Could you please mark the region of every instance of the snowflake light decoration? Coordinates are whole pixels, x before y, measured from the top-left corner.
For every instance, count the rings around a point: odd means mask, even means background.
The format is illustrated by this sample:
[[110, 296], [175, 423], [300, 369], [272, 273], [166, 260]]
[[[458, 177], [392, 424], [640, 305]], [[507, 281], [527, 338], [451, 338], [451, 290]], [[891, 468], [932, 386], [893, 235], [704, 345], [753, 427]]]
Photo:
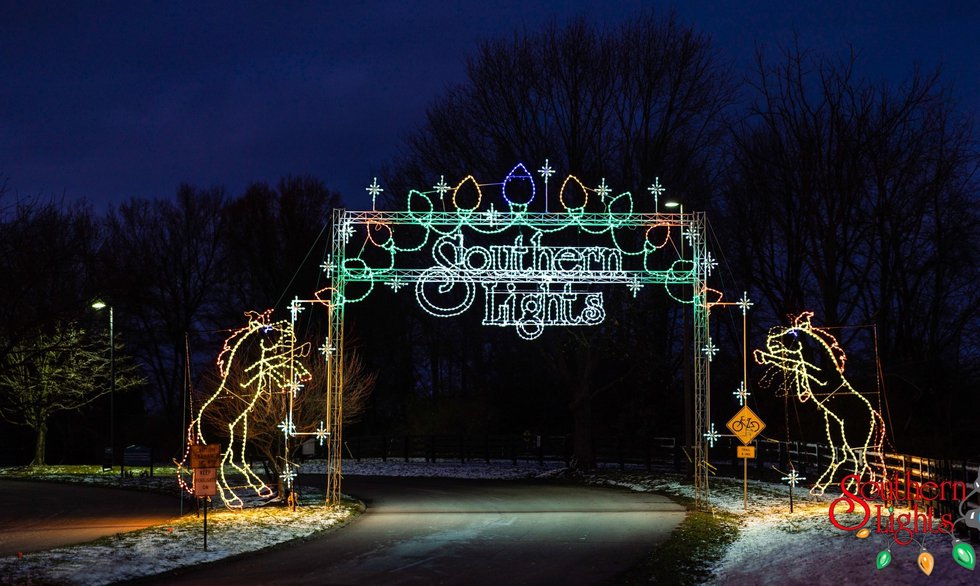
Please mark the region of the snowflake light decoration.
[[293, 482], [297, 476], [296, 470], [287, 462], [284, 467], [283, 471], [280, 475], [280, 478], [282, 478], [288, 490], [293, 488]]
[[440, 180], [433, 188], [434, 191], [439, 194], [440, 200], [442, 200], [447, 192], [449, 192], [452, 188], [445, 182], [445, 178], [441, 174]]
[[636, 298], [639, 291], [643, 288], [643, 284], [636, 279], [632, 279], [627, 286], [631, 292], [634, 298]]
[[400, 277], [396, 276], [396, 277], [386, 283], [392, 290], [397, 293], [400, 289], [404, 287], [406, 284]]
[[321, 421], [318, 427], [315, 432], [315, 436], [318, 441], [319, 445], [322, 447], [327, 438], [331, 435], [327, 430], [323, 421]]
[[702, 352], [707, 356], [709, 362], [711, 362], [716, 355], [720, 352], [718, 347], [714, 345], [713, 341], [709, 337], [707, 344], [702, 348]]
[[286, 419], [281, 422], [277, 427], [282, 431], [285, 436], [289, 437], [295, 434], [296, 430], [295, 424], [293, 422], [290, 414]]
[[717, 440], [720, 439], [720, 435], [716, 430], [714, 422], [712, 422], [707, 433], [703, 434], [709, 444], [709, 446], [713, 448]]
[[796, 487], [799, 482], [806, 479], [806, 477], [798, 475], [797, 471], [794, 469], [792, 469], [787, 476], [783, 476], [782, 479], [784, 481], [788, 481], [788, 484], [793, 487]]
[[372, 201], [372, 210], [376, 209], [376, 200], [377, 196], [381, 194], [384, 190], [379, 185], [377, 181], [377, 177], [374, 177], [372, 184], [365, 189], [371, 195]]
[[744, 380], [739, 384], [739, 388], [735, 390], [732, 394], [738, 399], [740, 407], [746, 405], [747, 397], [752, 393], [746, 388]]
[[606, 184], [605, 178], [602, 178], [600, 185], [596, 188], [596, 192], [599, 196], [600, 200], [604, 202], [611, 192], [610, 188]]
[[659, 212], [659, 198], [666, 192], [665, 188], [661, 185], [659, 181], [659, 177], [655, 177], [655, 181], [647, 188], [648, 190], [654, 198], [654, 208], [655, 212]]

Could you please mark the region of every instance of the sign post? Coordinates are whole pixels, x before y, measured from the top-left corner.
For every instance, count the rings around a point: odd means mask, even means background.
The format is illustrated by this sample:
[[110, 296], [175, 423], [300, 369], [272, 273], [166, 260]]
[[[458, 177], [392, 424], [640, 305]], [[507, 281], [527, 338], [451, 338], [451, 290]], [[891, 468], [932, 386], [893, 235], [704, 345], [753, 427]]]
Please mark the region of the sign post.
[[220, 444], [201, 444], [191, 446], [190, 460], [193, 471], [193, 490], [196, 497], [204, 499], [203, 542], [204, 550], [207, 551], [207, 516], [210, 497], [217, 494], [217, 470], [219, 466], [220, 450]]
[[749, 445], [762, 431], [765, 427], [764, 422], [745, 404], [726, 425], [731, 432], [744, 444], [737, 448], [737, 456], [743, 459], [743, 510], [747, 510], [747, 459], [755, 457], [755, 447]]

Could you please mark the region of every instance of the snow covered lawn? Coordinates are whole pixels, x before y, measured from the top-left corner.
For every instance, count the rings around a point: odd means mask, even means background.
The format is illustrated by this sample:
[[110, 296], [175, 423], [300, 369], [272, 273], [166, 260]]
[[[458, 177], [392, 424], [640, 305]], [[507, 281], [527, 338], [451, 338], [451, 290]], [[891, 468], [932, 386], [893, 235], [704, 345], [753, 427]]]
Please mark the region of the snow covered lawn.
[[[832, 526], [829, 517], [829, 505], [841, 493], [811, 496], [805, 488], [797, 487], [794, 491], [794, 513], [789, 512], [789, 485], [749, 481], [747, 511], [744, 503], [742, 479], [712, 478], [709, 483], [711, 504], [717, 510], [724, 510], [741, 516], [740, 534], [723, 558], [715, 561], [712, 569], [715, 576], [712, 585], [807, 585], [886, 584], [890, 586], [912, 584], [963, 585], [980, 583], [980, 575], [958, 565], [951, 556], [951, 538], [941, 534], [915, 535], [935, 558], [935, 567], [930, 576], [925, 574], [916, 566], [920, 548], [916, 543], [906, 546], [896, 544], [890, 535], [873, 533], [865, 539]], [[677, 477], [652, 478], [645, 473], [627, 474], [596, 474], [588, 479], [592, 483], [621, 486], [640, 491], [656, 491], [694, 499], [693, 487]], [[891, 548], [892, 562], [879, 571], [875, 562], [878, 552]], [[908, 510], [895, 508], [896, 515]], [[849, 517], [839, 514], [841, 520]]]

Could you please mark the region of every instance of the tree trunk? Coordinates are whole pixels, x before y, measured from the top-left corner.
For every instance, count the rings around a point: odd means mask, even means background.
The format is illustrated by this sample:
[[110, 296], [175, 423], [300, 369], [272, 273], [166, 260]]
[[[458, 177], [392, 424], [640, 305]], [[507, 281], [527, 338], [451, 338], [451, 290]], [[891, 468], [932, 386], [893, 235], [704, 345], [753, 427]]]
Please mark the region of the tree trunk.
[[46, 421], [42, 421], [35, 429], [36, 435], [35, 454], [30, 466], [43, 466], [45, 463], [47, 426]]

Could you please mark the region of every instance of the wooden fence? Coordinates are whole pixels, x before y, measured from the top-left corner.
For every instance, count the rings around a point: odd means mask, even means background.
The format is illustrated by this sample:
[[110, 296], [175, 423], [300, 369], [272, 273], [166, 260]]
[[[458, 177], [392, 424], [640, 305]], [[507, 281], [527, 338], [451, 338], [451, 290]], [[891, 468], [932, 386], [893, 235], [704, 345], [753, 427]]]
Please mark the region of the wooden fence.
[[[361, 436], [345, 440], [344, 456], [357, 461], [370, 458], [386, 461], [390, 459], [437, 461], [510, 461], [515, 464], [519, 461], [527, 462], [571, 464], [572, 452], [572, 437], [524, 434], [520, 435], [494, 435], [476, 436], [452, 435]], [[631, 440], [619, 437], [598, 437], [593, 444], [597, 463], [607, 466], [614, 466], [624, 470], [628, 468], [660, 469], [665, 466], [681, 467], [682, 452], [676, 449], [676, 439], [668, 437], [655, 437], [642, 440]]]

